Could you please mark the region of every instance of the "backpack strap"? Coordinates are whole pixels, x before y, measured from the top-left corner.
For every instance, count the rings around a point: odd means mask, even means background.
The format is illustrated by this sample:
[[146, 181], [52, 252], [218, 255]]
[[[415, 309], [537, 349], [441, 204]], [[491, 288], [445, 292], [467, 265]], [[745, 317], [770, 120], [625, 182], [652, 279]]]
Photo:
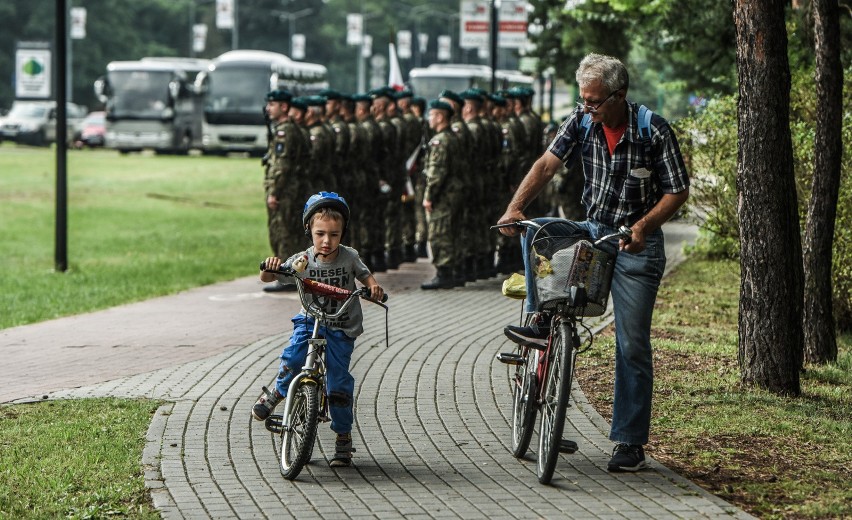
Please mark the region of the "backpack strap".
[[[638, 125], [640, 138], [646, 141], [650, 141], [651, 137], [651, 129], [650, 125], [653, 112], [644, 105], [640, 105], [638, 112]], [[585, 113], [580, 123], [580, 126], [585, 129], [584, 135], [584, 139], [587, 139], [592, 125], [591, 118], [591, 114]]]
[[585, 113], [582, 118], [580, 123], [581, 127], [585, 129], [584, 136], [584, 140], [587, 140], [592, 125], [591, 118], [591, 114]]
[[651, 140], [651, 132], [650, 123], [653, 112], [644, 105], [640, 105], [638, 112], [638, 125], [640, 138], [644, 140]]

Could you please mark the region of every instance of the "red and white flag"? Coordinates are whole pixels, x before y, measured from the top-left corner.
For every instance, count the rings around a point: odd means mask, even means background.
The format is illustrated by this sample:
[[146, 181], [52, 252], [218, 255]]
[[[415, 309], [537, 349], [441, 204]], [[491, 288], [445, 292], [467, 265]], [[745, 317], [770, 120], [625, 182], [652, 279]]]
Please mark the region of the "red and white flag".
[[397, 91], [402, 91], [404, 88], [404, 83], [397, 56], [395, 45], [394, 43], [389, 43], [389, 64], [390, 62], [388, 85]]

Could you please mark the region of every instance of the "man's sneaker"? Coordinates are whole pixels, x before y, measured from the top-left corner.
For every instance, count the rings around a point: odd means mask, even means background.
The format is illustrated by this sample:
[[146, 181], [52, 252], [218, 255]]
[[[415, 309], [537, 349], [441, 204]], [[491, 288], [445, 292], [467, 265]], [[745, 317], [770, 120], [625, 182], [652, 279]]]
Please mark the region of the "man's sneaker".
[[252, 409], [252, 416], [257, 420], [264, 420], [268, 418], [274, 408], [283, 397], [278, 393], [277, 389], [270, 391], [267, 387], [263, 386], [262, 389], [263, 392], [254, 405]]
[[537, 324], [534, 320], [530, 326], [523, 327], [511, 325], [504, 327], [504, 333], [509, 339], [522, 346], [527, 346], [541, 350], [543, 350], [547, 347], [548, 337], [550, 333], [550, 328], [541, 324]]
[[607, 470], [611, 472], [634, 472], [648, 467], [645, 459], [643, 446], [639, 445], [631, 445], [623, 443], [618, 443], [614, 448], [613, 455], [608, 464]]
[[355, 451], [352, 444], [351, 434], [338, 434], [335, 446], [335, 455], [329, 462], [329, 467], [347, 467], [351, 465], [352, 452]]

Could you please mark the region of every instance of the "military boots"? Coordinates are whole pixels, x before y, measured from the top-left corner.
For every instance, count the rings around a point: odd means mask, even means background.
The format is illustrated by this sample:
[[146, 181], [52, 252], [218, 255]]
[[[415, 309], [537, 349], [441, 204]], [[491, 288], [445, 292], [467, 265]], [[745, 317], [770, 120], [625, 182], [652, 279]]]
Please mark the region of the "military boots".
[[438, 267], [436, 276], [431, 281], [422, 283], [420, 288], [424, 290], [445, 289], [450, 289], [456, 286], [454, 282], [452, 268], [450, 267]]

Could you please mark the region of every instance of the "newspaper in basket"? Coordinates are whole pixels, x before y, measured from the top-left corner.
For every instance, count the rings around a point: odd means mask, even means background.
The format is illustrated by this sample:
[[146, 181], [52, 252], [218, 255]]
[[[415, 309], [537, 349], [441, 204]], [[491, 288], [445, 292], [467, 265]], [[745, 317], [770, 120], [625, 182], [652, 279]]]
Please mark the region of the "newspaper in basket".
[[535, 276], [535, 285], [538, 310], [553, 310], [562, 304], [564, 312], [577, 316], [592, 317], [602, 315], [606, 310], [615, 260], [615, 252], [609, 252], [593, 245], [590, 241], [573, 237], [557, 237], [551, 236], [534, 241], [531, 253]]

